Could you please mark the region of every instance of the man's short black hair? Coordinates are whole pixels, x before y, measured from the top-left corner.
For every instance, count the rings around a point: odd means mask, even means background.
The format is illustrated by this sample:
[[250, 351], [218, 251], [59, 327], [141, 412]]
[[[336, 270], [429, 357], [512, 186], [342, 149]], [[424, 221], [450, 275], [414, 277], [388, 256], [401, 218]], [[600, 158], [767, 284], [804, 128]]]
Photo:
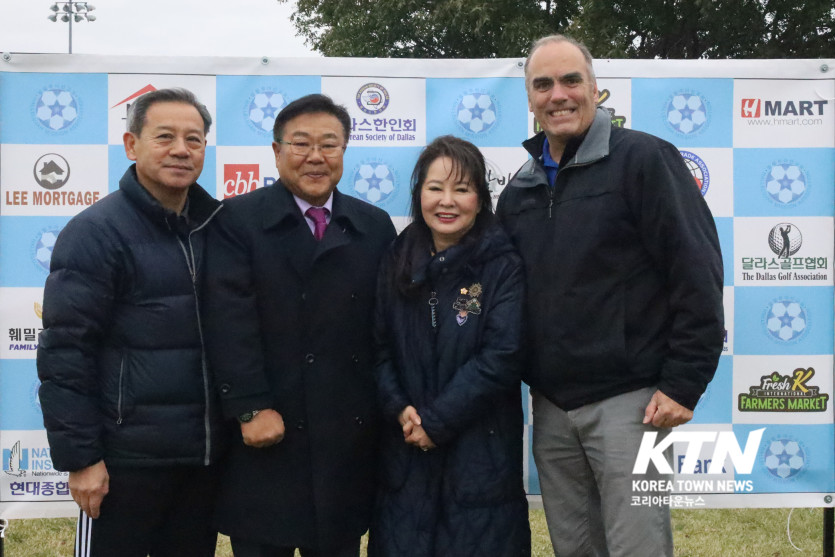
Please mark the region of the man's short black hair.
[[322, 94], [310, 94], [293, 101], [281, 110], [276, 118], [273, 129], [273, 140], [278, 143], [282, 138], [285, 126], [291, 120], [303, 114], [325, 113], [332, 115], [337, 118], [342, 126], [345, 143], [347, 146], [351, 124], [351, 119], [345, 107], [334, 103], [330, 97]]

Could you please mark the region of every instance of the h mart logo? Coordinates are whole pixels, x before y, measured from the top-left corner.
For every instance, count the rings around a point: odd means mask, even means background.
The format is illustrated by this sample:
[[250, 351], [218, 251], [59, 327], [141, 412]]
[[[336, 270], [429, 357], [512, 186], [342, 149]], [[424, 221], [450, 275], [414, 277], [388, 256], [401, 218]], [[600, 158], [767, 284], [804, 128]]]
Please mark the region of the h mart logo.
[[253, 191], [257, 188], [259, 180], [260, 172], [258, 164], [224, 164], [224, 184], [223, 197], [225, 199]]
[[650, 460], [660, 474], [672, 474], [673, 470], [663, 454], [673, 443], [688, 443], [681, 469], [681, 474], [694, 474], [696, 466], [699, 461], [699, 455], [703, 444], [716, 441], [707, 474], [721, 474], [725, 460], [729, 457], [736, 472], [742, 474], [751, 474], [765, 428], [761, 428], [750, 432], [743, 451], [740, 447], [734, 433], [730, 431], [717, 432], [675, 431], [669, 434], [656, 446], [655, 442], [658, 432], [645, 432], [633, 468], [633, 474], [646, 474]]
[[742, 99], [741, 106], [741, 118], [759, 118], [761, 115], [761, 100], [748, 98], [749, 99]]

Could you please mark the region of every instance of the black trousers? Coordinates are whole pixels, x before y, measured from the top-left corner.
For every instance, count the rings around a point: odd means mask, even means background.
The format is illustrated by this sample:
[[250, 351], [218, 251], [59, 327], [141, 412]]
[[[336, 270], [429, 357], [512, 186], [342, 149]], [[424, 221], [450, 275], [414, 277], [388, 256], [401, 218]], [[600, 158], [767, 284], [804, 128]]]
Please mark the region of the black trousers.
[[[249, 542], [236, 538], [232, 538], [231, 543], [233, 551], [235, 557], [293, 557], [295, 553], [295, 547], [274, 546]], [[325, 550], [321, 549], [317, 550], [308, 548], [300, 547], [299, 550], [302, 557], [359, 557], [360, 553], [360, 538], [357, 538], [343, 545]]]
[[91, 519], [81, 511], [77, 528], [75, 550], [75, 557], [210, 557], [214, 555], [217, 542], [217, 533], [212, 524], [218, 475], [217, 466], [203, 467], [180, 466], [155, 468], [126, 468], [108, 467], [109, 478], [109, 493], [104, 497], [99, 518]]

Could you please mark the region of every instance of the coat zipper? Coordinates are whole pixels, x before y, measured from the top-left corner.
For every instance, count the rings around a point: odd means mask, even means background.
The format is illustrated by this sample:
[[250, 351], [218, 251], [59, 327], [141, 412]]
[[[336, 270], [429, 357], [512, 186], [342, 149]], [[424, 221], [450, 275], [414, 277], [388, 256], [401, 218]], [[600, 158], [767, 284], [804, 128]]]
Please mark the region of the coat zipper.
[[123, 392], [124, 363], [124, 355], [123, 355], [120, 362], [120, 368], [118, 386], [117, 409], [117, 419], [116, 424], [120, 426], [123, 420], [122, 414]]
[[210, 398], [208, 372], [206, 363], [205, 344], [198, 297], [196, 264], [192, 242], [192, 235], [208, 225], [212, 218], [222, 209], [222, 205], [217, 207], [201, 225], [188, 232], [188, 250], [180, 237], [175, 235], [183, 253], [192, 280], [192, 284], [201, 349], [201, 367], [204, 390], [204, 429], [206, 437], [206, 447], [204, 457], [204, 465], [208, 466], [211, 462], [211, 434], [210, 411]]

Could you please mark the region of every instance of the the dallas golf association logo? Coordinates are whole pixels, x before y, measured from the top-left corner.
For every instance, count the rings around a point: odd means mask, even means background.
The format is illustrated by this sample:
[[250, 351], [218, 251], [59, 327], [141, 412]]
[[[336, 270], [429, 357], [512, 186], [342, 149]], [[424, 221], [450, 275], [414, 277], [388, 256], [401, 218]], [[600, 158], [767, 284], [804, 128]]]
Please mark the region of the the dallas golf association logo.
[[820, 387], [808, 384], [815, 374], [814, 368], [796, 368], [790, 375], [783, 375], [776, 371], [761, 377], [758, 385], [751, 386], [748, 393], [739, 393], [738, 398], [738, 410], [744, 412], [825, 412], [829, 395], [820, 393]]
[[257, 89], [249, 98], [246, 104], [245, 111], [245, 116], [249, 124], [259, 132], [272, 132], [273, 126], [277, 115], [283, 107], [287, 104], [285, 95], [281, 92], [269, 89]]
[[696, 185], [703, 196], [707, 193], [710, 185], [710, 174], [707, 166], [703, 160], [694, 153], [687, 151], [680, 151], [681, 156], [682, 156], [687, 167], [695, 181]]
[[801, 232], [793, 223], [779, 223], [770, 230], [768, 238], [768, 244], [773, 253], [780, 258], [789, 258], [799, 251], [803, 241]]
[[701, 94], [691, 91], [679, 91], [670, 96], [664, 109], [666, 123], [677, 133], [686, 136], [694, 136], [703, 130], [709, 122], [709, 105]]
[[489, 131], [496, 123], [498, 119], [498, 107], [492, 96], [488, 93], [484, 91], [472, 91], [460, 96], [455, 105], [455, 118], [458, 124], [462, 129], [471, 134], [481, 134]]
[[390, 99], [389, 94], [385, 87], [377, 83], [368, 83], [359, 88], [356, 94], [356, 101], [357, 105], [363, 112], [373, 115], [383, 112], [388, 106]]
[[64, 132], [70, 129], [79, 119], [81, 110], [77, 95], [70, 90], [61, 86], [50, 86], [37, 93], [32, 109], [35, 120], [46, 130], [50, 132]]
[[795, 203], [804, 196], [807, 190], [808, 181], [806, 173], [802, 166], [793, 161], [774, 162], [766, 168], [763, 177], [763, 183], [765, 191], [769, 198], [778, 205], [787, 206]]

